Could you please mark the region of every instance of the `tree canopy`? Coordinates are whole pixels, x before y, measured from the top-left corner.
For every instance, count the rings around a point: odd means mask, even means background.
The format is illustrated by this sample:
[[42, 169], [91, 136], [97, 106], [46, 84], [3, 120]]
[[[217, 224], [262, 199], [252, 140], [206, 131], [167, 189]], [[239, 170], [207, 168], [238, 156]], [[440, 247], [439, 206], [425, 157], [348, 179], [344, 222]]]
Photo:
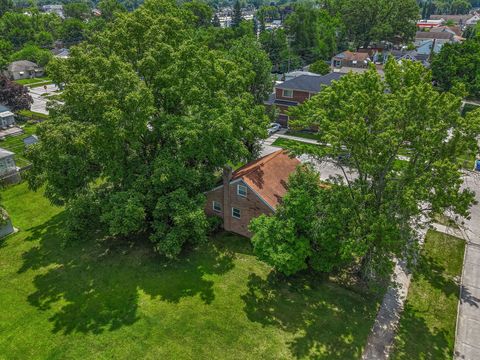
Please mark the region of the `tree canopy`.
[[4, 75], [0, 75], [0, 103], [4, 104], [14, 111], [29, 109], [31, 104], [32, 104], [33, 100], [29, 94], [28, 89], [24, 86], [16, 83], [10, 80]]
[[[359, 266], [365, 278], [388, 273], [392, 256], [402, 257], [415, 251], [417, 235], [413, 230], [423, 216], [442, 213], [446, 210], [465, 216], [474, 198], [472, 192], [461, 188], [462, 180], [458, 158], [469, 151], [473, 153], [479, 151], [476, 137], [480, 132], [480, 111], [473, 111], [462, 117], [460, 113], [462, 96], [447, 92], [439, 92], [432, 86], [430, 73], [420, 64], [407, 61], [398, 64], [391, 58], [385, 66], [385, 81], [373, 68], [363, 74], [347, 74], [303, 104], [291, 110], [290, 126], [316, 128], [321, 142], [330, 145], [316, 147], [299, 145], [295, 152], [310, 154], [321, 171], [321, 162], [327, 162], [338, 168], [339, 174], [345, 175], [330, 179], [331, 187], [320, 196], [303, 196], [295, 202], [286, 201], [283, 208], [275, 215], [276, 221], [280, 221], [285, 210], [310, 209], [308, 213], [290, 217], [287, 230], [302, 235], [302, 242], [309, 244], [309, 251], [291, 252], [292, 264], [282, 266], [290, 272], [309, 266], [320, 271], [330, 271], [347, 265]], [[252, 226], [256, 249], [272, 248], [264, 233], [274, 220], [260, 220]], [[277, 235], [275, 247], [290, 246], [290, 232]], [[293, 191], [286, 199], [308, 188], [289, 185]], [[303, 227], [303, 219], [313, 219], [311, 228]], [[315, 199], [315, 207], [310, 199]]]
[[431, 66], [433, 75], [433, 78], [440, 87], [445, 90], [449, 90], [454, 86], [459, 83], [463, 84], [466, 88], [469, 96], [478, 98], [480, 95], [480, 41], [477, 37], [460, 43], [445, 44], [439, 53], [434, 56]]
[[394, 41], [402, 40], [406, 42], [414, 37], [416, 29], [415, 21], [419, 18], [420, 10], [416, 0], [398, 0], [394, 1], [386, 0], [338, 0], [339, 12], [343, 20], [348, 38], [357, 45], [367, 46], [373, 41], [383, 41], [381, 40]]
[[[72, 49], [70, 58], [65, 61], [57, 61], [50, 67], [52, 79], [57, 83], [64, 83], [63, 104], [53, 105], [50, 118], [40, 125], [38, 133], [42, 141], [28, 153], [33, 164], [28, 180], [31, 187], [45, 186], [45, 195], [55, 203], [66, 204], [72, 220], [70, 228], [79, 230], [87, 220], [96, 224], [108, 234], [118, 236], [147, 233], [158, 252], [174, 258], [185, 244], [204, 240], [208, 223], [203, 211], [205, 191], [215, 184], [219, 170], [228, 163], [243, 161], [255, 155], [257, 140], [266, 135], [266, 119], [263, 106], [257, 104], [256, 98], [271, 89], [262, 87], [256, 69], [258, 59], [268, 59], [253, 37], [233, 39], [227, 51], [209, 47], [209, 36], [203, 37], [196, 30], [197, 18], [191, 11], [168, 0], [151, 0], [133, 12], [116, 17], [112, 27], [90, 41]], [[208, 31], [223, 31], [211, 26]]]

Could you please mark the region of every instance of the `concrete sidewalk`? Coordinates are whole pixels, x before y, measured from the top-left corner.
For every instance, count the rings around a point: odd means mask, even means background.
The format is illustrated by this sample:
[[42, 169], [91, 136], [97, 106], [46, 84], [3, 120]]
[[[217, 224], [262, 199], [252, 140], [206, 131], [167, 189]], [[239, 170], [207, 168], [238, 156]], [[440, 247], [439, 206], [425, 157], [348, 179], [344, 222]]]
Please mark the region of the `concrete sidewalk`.
[[[454, 357], [455, 359], [470, 360], [476, 360], [480, 359], [480, 204], [472, 205], [470, 219], [465, 219], [465, 224], [464, 237], [467, 241], [466, 245], [461, 285], [460, 300], [458, 311]], [[464, 186], [476, 192], [476, 200], [480, 203], [480, 174], [472, 172], [465, 174], [464, 182]]]

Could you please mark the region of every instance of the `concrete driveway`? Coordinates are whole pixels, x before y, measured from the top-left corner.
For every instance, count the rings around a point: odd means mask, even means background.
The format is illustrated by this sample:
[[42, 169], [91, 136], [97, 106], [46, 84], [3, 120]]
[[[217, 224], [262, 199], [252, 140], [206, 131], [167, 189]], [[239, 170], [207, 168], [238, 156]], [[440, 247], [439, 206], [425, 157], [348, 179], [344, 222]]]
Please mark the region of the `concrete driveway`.
[[29, 88], [29, 94], [33, 97], [33, 102], [30, 109], [31, 111], [48, 115], [48, 111], [46, 107], [48, 99], [45, 95], [52, 94], [59, 89], [55, 84], [46, 85], [47, 89], [45, 90], [43, 86], [31, 88]]

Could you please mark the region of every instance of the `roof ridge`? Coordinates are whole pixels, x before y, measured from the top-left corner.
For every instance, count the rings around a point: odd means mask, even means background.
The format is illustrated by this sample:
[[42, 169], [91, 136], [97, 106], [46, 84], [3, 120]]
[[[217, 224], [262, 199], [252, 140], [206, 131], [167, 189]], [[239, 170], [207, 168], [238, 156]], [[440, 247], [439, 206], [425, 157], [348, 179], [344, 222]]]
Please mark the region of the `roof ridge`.
[[[232, 177], [233, 178], [235, 173], [239, 173], [242, 169], [243, 168], [247, 168], [249, 165], [253, 167], [239, 177], [242, 178], [253, 172], [257, 170], [257, 167], [261, 165], [263, 166], [264, 165], [273, 159], [277, 157], [277, 156], [285, 151], [284, 149], [280, 149], [270, 154], [268, 154], [256, 160], [249, 164], [249, 163], [246, 164], [240, 168], [235, 171]], [[255, 163], [258, 163], [254, 166], [252, 166]], [[262, 160], [266, 160], [263, 163]]]

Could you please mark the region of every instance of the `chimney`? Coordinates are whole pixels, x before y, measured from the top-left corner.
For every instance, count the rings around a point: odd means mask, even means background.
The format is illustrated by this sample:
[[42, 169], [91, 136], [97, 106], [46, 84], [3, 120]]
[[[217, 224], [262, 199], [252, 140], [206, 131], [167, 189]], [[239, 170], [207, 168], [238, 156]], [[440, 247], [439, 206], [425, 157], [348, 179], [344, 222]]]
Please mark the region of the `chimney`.
[[223, 222], [224, 222], [223, 226], [226, 231], [231, 231], [231, 214], [230, 191], [230, 183], [232, 176], [232, 168], [228, 165], [224, 167], [222, 176], [223, 182], [223, 202], [222, 206], [223, 210]]

